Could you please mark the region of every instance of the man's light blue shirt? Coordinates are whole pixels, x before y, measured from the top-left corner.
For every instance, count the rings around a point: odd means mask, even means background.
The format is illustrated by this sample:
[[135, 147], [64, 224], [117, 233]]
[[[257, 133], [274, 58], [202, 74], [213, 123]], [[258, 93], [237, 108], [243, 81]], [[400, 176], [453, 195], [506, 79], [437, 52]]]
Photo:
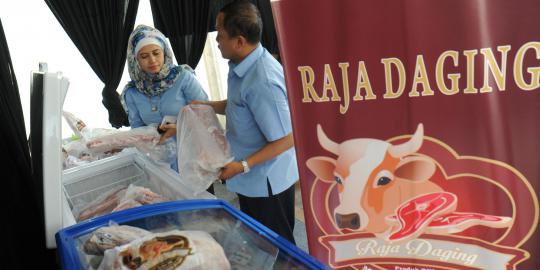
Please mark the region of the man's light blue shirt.
[[[226, 135], [231, 147], [233, 157], [238, 161], [245, 159], [259, 150], [269, 143], [282, 138], [292, 132], [292, 128], [283, 71], [282, 67], [269, 52], [260, 45], [238, 64], [229, 62], [228, 86], [226, 113], [227, 120], [226, 125]], [[298, 179], [298, 174], [295, 150], [291, 148], [274, 158], [265, 162], [252, 167], [248, 173], [239, 174], [225, 182], [229, 190], [250, 197], [265, 197], [269, 195], [266, 179], [269, 180], [273, 195], [280, 193], [295, 183]]]

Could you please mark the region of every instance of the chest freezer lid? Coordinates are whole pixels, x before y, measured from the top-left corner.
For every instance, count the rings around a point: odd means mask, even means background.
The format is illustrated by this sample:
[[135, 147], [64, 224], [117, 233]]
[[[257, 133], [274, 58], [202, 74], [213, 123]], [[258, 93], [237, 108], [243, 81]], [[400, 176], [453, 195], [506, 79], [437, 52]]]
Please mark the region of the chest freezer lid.
[[[150, 205], [146, 205], [137, 209], [130, 209], [95, 218], [90, 221], [77, 224], [63, 229], [57, 234], [58, 254], [60, 254], [62, 269], [82, 269], [84, 264], [83, 257], [79, 255], [81, 240], [88, 236], [97, 229], [108, 225], [111, 220], [119, 224], [129, 225], [152, 231], [154, 226], [160, 226], [168, 222], [181, 219], [181, 213], [200, 212], [202, 216], [191, 219], [193, 224], [208, 223], [224, 224], [232, 221], [230, 231], [222, 232], [211, 235], [227, 250], [227, 243], [238, 239], [239, 243], [247, 243], [240, 236], [239, 232], [249, 232], [253, 241], [258, 242], [262, 245], [253, 245], [254, 249], [261, 250], [276, 247], [283, 258], [284, 265], [290, 267], [278, 269], [330, 269], [319, 261], [274, 232], [226, 202], [219, 199], [215, 200], [195, 200], [173, 201]], [[175, 229], [184, 230], [191, 230], [194, 228], [184, 228], [181, 221], [175, 225]], [[223, 213], [227, 215], [213, 215], [208, 212]], [[203, 225], [198, 230], [206, 231], [207, 226]], [[215, 234], [227, 235], [228, 237], [224, 239]], [[249, 244], [241, 247], [249, 248]], [[267, 248], [260, 248], [263, 244]], [[289, 262], [298, 262], [298, 268], [295, 263]], [[246, 239], [250, 238], [246, 234]]]
[[55, 233], [63, 227], [63, 201], [64, 201], [62, 189], [62, 155], [61, 146], [62, 130], [61, 125], [62, 109], [69, 85], [69, 80], [63, 76], [61, 72], [48, 72], [46, 64], [40, 63], [40, 70], [31, 72], [31, 115], [30, 120], [31, 124], [30, 141], [35, 182], [44, 184], [38, 188], [37, 195], [42, 195], [45, 226], [45, 235], [47, 247], [51, 248], [55, 247], [55, 241], [54, 237]]

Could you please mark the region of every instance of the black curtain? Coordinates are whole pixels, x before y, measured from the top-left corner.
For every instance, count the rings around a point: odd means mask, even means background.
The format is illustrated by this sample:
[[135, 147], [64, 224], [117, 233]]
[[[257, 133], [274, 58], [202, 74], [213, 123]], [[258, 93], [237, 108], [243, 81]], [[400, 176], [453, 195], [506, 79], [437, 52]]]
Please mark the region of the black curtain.
[[216, 31], [215, 24], [217, 16], [221, 8], [229, 3], [230, 3], [236, 0], [211, 0], [210, 4], [209, 21], [210, 19], [209, 31]]
[[154, 24], [156, 28], [169, 38], [176, 59], [179, 64], [187, 64], [194, 69], [198, 63], [203, 52], [210, 22], [209, 15], [210, 0], [150, 0]]
[[109, 121], [113, 127], [129, 126], [127, 116], [121, 105], [118, 94], [116, 90], [121, 79], [126, 59], [127, 44], [129, 36], [134, 26], [139, 0], [45, 0], [45, 1], [68, 35], [105, 86], [102, 91], [103, 103], [109, 113]]
[[272, 11], [271, 7], [270, 0], [251, 0], [252, 3], [257, 6], [261, 14], [261, 18], [263, 23], [263, 28], [261, 40], [261, 43], [270, 53], [279, 55], [278, 43]]
[[54, 253], [46, 250], [42, 203], [36, 195], [41, 188], [41, 183], [34, 182], [32, 175], [31, 160], [26, 135], [23, 113], [16, 79], [1, 21], [0, 22], [0, 120], [3, 126], [0, 130], [0, 148], [2, 175], [2, 194], [0, 198], [0, 213], [2, 217], [0, 228], [2, 243], [0, 247], [0, 269], [11, 269], [32, 268], [36, 262], [44, 269], [57, 269]]
[[[261, 44], [272, 54], [279, 54], [278, 42], [275, 27], [272, 10], [271, 7], [270, 0], [249, 0], [260, 10], [261, 17], [263, 24], [263, 28], [261, 40]], [[215, 26], [215, 22], [220, 9], [227, 4], [236, 1], [247, 1], [245, 0], [211, 0], [210, 11], [210, 24], [209, 31], [216, 31]]]

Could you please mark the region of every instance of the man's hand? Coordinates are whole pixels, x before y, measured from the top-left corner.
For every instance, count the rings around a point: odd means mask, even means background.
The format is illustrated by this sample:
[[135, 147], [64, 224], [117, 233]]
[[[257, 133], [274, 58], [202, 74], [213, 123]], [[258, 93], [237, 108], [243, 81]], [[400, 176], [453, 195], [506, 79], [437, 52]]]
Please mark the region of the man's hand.
[[224, 166], [221, 170], [221, 175], [220, 173], [219, 179], [224, 180], [224, 181], [229, 179], [240, 173], [242, 173], [244, 169], [241, 163], [236, 161], [232, 161]]
[[164, 132], [160, 138], [158, 144], [163, 144], [166, 140], [175, 135], [176, 135], [176, 124], [164, 124], [166, 125], [161, 125], [159, 128], [164, 131]]

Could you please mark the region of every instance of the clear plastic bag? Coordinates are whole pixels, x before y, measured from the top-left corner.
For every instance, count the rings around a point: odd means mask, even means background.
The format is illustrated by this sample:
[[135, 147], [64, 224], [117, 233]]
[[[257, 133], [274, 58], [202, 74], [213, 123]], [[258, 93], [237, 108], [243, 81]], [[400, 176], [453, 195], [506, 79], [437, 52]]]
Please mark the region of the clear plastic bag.
[[86, 128], [83, 133], [83, 137], [86, 142], [86, 146], [93, 152], [105, 152], [112, 151], [129, 147], [146, 148], [151, 148], [156, 146], [159, 141], [160, 136], [155, 126], [145, 126], [136, 128], [125, 131], [119, 131], [103, 135], [101, 129], [90, 129]]
[[80, 139], [75, 141], [71, 141], [66, 143], [62, 146], [62, 150], [64, 155], [63, 164], [63, 169], [67, 169], [78, 166], [83, 165], [102, 158], [102, 156], [98, 155], [94, 155], [86, 146]]
[[81, 202], [74, 206], [73, 210], [74, 216], [76, 216], [78, 221], [82, 221], [94, 217], [139, 206], [149, 204], [170, 201], [171, 199], [156, 193], [150, 189], [145, 187], [130, 184], [129, 186], [119, 185], [100, 195], [89, 203]]
[[214, 111], [211, 106], [199, 104], [192, 104], [184, 107], [178, 117], [177, 124], [178, 167], [181, 178], [187, 182], [192, 187], [196, 194], [204, 191], [217, 179], [223, 166], [233, 160], [230, 154], [230, 150], [229, 145], [225, 137], [224, 131], [219, 123]]
[[80, 140], [75, 140], [77, 141], [71, 141], [63, 145], [63, 149], [65, 150], [67, 155], [70, 156], [76, 157], [76, 158], [85, 160], [89, 158], [88, 157], [92, 156], [92, 154], [86, 146], [85, 143]]
[[91, 255], [104, 255], [105, 250], [130, 243], [132, 241], [143, 237], [151, 234], [151, 232], [135, 227], [124, 225], [119, 225], [112, 221], [110, 221], [109, 226], [105, 226], [100, 228], [93, 232], [89, 238], [84, 242], [83, 250], [86, 254]]
[[93, 128], [86, 126], [84, 122], [73, 114], [63, 110], [63, 115], [66, 121], [76, 135], [80, 138], [82, 143], [86, 151], [91, 153], [91, 156], [97, 157], [117, 152], [124, 148], [135, 147], [155, 160], [170, 163], [173, 161], [176, 153], [176, 145], [173, 140], [162, 145], [157, 144], [161, 136], [157, 130], [157, 124], [135, 128], [128, 130], [123, 130], [99, 128]]
[[149, 144], [138, 144], [137, 149], [146, 155], [154, 161], [158, 161], [164, 163], [168, 165], [176, 161], [177, 147], [176, 141], [172, 138], [168, 138], [164, 143], [155, 145]]

